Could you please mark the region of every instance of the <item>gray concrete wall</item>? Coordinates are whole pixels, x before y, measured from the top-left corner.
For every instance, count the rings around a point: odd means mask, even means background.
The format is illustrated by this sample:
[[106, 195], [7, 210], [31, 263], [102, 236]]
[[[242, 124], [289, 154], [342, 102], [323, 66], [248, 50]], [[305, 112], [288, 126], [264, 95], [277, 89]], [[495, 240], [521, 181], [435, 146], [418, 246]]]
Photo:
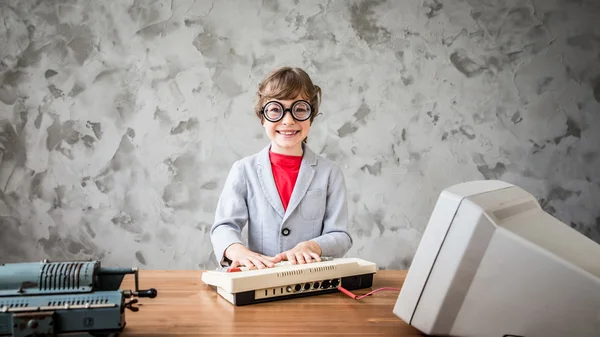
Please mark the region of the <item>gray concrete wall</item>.
[[302, 66], [323, 89], [322, 115], [315, 120], [309, 139], [311, 148], [340, 163], [346, 176], [354, 246], [349, 254], [377, 262], [382, 269], [408, 267], [441, 189], [460, 182], [479, 179], [500, 179], [519, 185], [537, 197], [546, 211], [600, 243], [600, 24], [599, 1], [508, 0], [342, 1], [80, 1], [0, 1], [0, 261], [5, 262], [51, 259], [100, 258], [108, 265], [139, 266], [143, 268], [185, 269], [212, 268], [214, 264], [208, 233], [218, 197], [231, 163], [264, 147], [269, 142], [252, 110], [257, 83], [267, 72], [280, 65]]

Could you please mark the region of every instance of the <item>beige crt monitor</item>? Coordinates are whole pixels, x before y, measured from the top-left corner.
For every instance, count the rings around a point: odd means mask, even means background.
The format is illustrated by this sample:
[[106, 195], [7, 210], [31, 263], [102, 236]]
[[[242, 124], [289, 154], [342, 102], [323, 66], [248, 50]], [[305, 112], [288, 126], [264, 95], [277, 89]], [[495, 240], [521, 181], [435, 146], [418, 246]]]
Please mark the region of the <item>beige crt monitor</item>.
[[473, 181], [452, 186], [441, 193], [412, 262], [393, 311], [395, 315], [425, 334], [433, 336], [492, 337], [516, 336], [533, 337], [600, 337], [600, 245], [543, 211], [534, 197], [519, 187], [500, 181]]

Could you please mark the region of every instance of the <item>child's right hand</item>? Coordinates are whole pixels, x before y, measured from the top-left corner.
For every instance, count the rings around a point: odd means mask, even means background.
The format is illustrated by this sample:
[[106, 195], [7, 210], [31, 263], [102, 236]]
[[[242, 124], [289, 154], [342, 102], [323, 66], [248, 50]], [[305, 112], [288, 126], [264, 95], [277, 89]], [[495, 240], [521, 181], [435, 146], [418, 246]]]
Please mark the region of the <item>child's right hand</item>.
[[275, 263], [282, 261], [279, 257], [271, 257], [256, 253], [248, 249], [244, 246], [238, 243], [235, 243], [228, 247], [225, 252], [225, 256], [232, 261], [231, 267], [247, 267], [251, 269], [257, 268], [261, 269], [274, 267]]

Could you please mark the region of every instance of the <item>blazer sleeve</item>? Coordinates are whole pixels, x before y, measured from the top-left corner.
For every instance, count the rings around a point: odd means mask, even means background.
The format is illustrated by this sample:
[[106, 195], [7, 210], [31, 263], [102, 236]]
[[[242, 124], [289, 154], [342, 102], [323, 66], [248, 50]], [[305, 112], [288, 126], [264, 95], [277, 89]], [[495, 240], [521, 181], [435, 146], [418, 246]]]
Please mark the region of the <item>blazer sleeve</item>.
[[321, 246], [322, 256], [338, 258], [343, 257], [349, 250], [352, 247], [353, 241], [348, 229], [348, 215], [347, 194], [345, 182], [342, 172], [338, 165], [334, 165], [329, 178], [326, 200], [326, 209], [323, 222], [323, 228], [322, 235], [312, 240]]
[[224, 187], [218, 201], [215, 213], [215, 219], [210, 231], [210, 237], [216, 259], [221, 266], [227, 266], [230, 262], [224, 255], [225, 250], [231, 245], [235, 243], [242, 243], [242, 237], [241, 233], [248, 220], [248, 211], [246, 199], [247, 193], [247, 187], [245, 177], [241, 163], [237, 160], [232, 166], [224, 185]]

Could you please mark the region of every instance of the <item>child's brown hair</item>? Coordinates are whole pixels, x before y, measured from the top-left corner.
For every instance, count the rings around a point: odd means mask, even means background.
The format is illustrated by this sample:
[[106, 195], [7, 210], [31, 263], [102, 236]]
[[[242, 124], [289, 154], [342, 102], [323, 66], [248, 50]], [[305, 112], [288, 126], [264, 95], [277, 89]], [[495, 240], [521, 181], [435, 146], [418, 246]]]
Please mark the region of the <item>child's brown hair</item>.
[[285, 100], [300, 96], [305, 97], [312, 107], [312, 113], [309, 120], [311, 124], [318, 113], [321, 100], [321, 89], [318, 85], [314, 85], [308, 74], [300, 68], [294, 67], [282, 67], [274, 70], [263, 79], [259, 84], [257, 95], [257, 101], [255, 107], [255, 112], [258, 118], [264, 123], [264, 118], [261, 113], [262, 107], [268, 100], [273, 99]]

